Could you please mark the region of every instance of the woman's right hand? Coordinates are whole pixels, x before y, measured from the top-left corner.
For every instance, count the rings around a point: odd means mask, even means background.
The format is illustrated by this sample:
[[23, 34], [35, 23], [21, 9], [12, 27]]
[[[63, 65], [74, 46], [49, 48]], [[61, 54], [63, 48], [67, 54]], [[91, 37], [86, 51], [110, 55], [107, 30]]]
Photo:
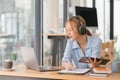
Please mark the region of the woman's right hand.
[[73, 70], [74, 68], [72, 63], [66, 62], [62, 62], [62, 68], [66, 70]]

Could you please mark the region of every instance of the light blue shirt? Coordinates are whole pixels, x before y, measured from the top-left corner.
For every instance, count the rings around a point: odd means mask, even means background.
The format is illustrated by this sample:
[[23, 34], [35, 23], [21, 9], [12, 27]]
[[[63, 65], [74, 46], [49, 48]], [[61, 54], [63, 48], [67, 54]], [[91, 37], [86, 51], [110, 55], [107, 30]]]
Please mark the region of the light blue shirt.
[[77, 41], [75, 40], [68, 39], [67, 42], [66, 47], [64, 53], [64, 57], [63, 55], [62, 61], [66, 61], [74, 64], [76, 68], [89, 68], [89, 67], [88, 63], [83, 63], [79, 62], [80, 59], [85, 56], [88, 57], [100, 57], [100, 54], [102, 46], [102, 40], [100, 38], [91, 36], [87, 36], [88, 41], [85, 51], [85, 52], [84, 54], [81, 48], [80, 48]]

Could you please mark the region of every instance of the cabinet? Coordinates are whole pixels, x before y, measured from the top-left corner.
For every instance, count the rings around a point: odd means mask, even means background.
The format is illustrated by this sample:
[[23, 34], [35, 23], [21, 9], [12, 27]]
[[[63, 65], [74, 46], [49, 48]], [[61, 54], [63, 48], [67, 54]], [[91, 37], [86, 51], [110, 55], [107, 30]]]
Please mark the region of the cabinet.
[[48, 37], [49, 40], [50, 38], [53, 42], [53, 48], [52, 61], [52, 66], [60, 66], [61, 64], [61, 62], [63, 55], [66, 44], [66, 39], [65, 34], [45, 34], [43, 35]]

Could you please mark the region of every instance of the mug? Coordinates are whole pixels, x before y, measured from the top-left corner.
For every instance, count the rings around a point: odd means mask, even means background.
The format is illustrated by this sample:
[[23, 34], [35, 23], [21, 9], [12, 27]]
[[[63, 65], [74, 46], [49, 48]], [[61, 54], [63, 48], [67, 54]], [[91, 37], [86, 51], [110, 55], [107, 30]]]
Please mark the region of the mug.
[[120, 72], [120, 62], [116, 61], [114, 61], [112, 65], [112, 72]]
[[12, 69], [13, 65], [13, 61], [11, 60], [5, 60], [4, 63], [4, 67], [3, 65], [4, 69]]

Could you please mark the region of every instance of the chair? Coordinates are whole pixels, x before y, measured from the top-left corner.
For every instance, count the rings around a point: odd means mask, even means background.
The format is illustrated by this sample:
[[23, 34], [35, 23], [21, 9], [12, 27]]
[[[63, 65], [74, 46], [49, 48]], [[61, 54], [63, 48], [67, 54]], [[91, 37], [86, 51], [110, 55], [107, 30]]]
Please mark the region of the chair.
[[102, 48], [101, 57], [104, 59], [110, 59], [110, 61], [105, 65], [102, 66], [106, 67], [106, 68], [110, 74], [111, 72], [112, 74], [112, 64], [114, 60], [114, 40], [110, 40], [110, 41], [103, 43], [102, 44]]
[[109, 42], [102, 43], [102, 48], [101, 57], [105, 59], [109, 59], [113, 61], [114, 59], [114, 40], [110, 40]]

